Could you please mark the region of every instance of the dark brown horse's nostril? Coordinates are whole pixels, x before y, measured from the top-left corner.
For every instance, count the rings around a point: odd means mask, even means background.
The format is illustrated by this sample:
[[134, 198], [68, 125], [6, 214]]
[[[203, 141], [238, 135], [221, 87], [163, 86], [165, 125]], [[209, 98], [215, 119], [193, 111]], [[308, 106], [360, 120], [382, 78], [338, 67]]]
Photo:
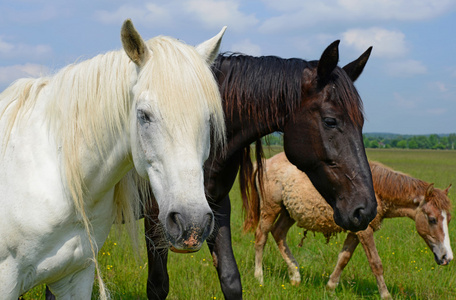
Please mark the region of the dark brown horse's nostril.
[[357, 208], [353, 213], [352, 219], [351, 220], [354, 225], [358, 227], [361, 222], [362, 216], [362, 208]]
[[366, 213], [365, 207], [363, 206], [359, 206], [354, 210], [352, 215], [350, 218], [351, 225], [352, 227], [357, 229], [358, 230], [362, 230], [366, 229], [372, 219], [370, 216], [370, 214]]

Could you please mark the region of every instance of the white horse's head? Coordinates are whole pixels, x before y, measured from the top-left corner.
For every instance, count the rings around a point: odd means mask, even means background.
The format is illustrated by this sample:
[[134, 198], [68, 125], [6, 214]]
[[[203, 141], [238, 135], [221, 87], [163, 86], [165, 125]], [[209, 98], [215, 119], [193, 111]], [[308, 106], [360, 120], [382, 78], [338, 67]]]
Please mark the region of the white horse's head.
[[219, 34], [196, 47], [191, 47], [169, 37], [157, 37], [145, 42], [134, 28], [130, 20], [126, 20], [122, 28], [121, 37], [125, 52], [136, 65], [132, 90], [133, 104], [131, 111], [130, 135], [133, 160], [137, 172], [144, 178], [148, 178], [160, 210], [159, 218], [169, 241], [176, 250], [185, 251], [197, 251], [214, 228], [214, 216], [205, 197], [203, 171], [202, 167], [209, 154], [212, 134], [212, 141], [220, 145], [225, 139], [225, 129], [224, 116], [218, 86], [210, 69], [210, 65], [217, 55], [225, 27]]

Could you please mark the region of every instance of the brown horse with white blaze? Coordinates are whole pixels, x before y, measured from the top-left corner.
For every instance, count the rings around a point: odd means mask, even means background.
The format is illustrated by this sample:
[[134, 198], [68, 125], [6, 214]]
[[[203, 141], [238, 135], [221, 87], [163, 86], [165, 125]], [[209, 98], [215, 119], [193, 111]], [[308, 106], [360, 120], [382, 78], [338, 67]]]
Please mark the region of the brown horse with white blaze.
[[[378, 214], [366, 230], [357, 232], [349, 232], [339, 255], [336, 266], [330, 277], [327, 287], [333, 289], [338, 285], [342, 271], [348, 263], [359, 242], [363, 246], [371, 268], [376, 278], [381, 298], [391, 298], [383, 277], [383, 267], [374, 242], [373, 232], [379, 229], [384, 218], [409, 217], [415, 221], [417, 231], [432, 251], [437, 265], [447, 265], [453, 258], [448, 231], [448, 224], [450, 220], [451, 203], [447, 196], [450, 186], [443, 191], [423, 181], [393, 170], [377, 162], [369, 162], [378, 204]], [[263, 189], [257, 188], [257, 192], [250, 195], [259, 198], [259, 205], [254, 212], [258, 215], [258, 223], [252, 225], [256, 226], [255, 241], [255, 276], [263, 283], [262, 258], [268, 233], [271, 232], [287, 265], [291, 282], [296, 285], [300, 283], [301, 279], [297, 262], [291, 253], [286, 242], [286, 236], [288, 231], [295, 222], [307, 231], [322, 232], [328, 240], [333, 234], [345, 231], [333, 221], [331, 208], [313, 186], [308, 177], [289, 162], [284, 153], [280, 153], [265, 161], [263, 168]], [[252, 226], [246, 229], [255, 229]]]

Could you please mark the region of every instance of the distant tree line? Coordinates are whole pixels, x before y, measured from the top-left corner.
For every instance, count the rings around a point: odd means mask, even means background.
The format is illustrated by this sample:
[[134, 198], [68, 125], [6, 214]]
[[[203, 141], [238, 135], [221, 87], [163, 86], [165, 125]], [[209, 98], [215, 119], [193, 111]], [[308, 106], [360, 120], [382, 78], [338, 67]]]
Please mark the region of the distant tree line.
[[[411, 149], [445, 149], [454, 150], [456, 142], [456, 133], [441, 135], [437, 134], [425, 135], [403, 135], [387, 133], [367, 133], [363, 135], [363, 139], [365, 148], [388, 148]], [[261, 139], [263, 144], [274, 145], [283, 145], [283, 136], [279, 133], [273, 133]]]
[[383, 135], [379, 134], [364, 134], [363, 139], [365, 148], [388, 148], [411, 149], [447, 149], [454, 150], [456, 141], [456, 134], [452, 134], [444, 135], [433, 134], [429, 135], [403, 135], [387, 134]]

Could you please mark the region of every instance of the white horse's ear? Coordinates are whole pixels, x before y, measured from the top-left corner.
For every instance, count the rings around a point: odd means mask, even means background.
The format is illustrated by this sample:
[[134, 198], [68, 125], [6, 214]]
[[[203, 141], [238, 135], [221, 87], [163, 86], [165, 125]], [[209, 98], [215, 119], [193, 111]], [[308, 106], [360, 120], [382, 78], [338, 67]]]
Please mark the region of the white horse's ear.
[[227, 27], [225, 25], [218, 34], [212, 38], [196, 46], [196, 49], [199, 54], [203, 56], [208, 64], [212, 64], [218, 54], [222, 38]]
[[128, 18], [123, 24], [121, 31], [121, 39], [124, 49], [126, 53], [129, 57], [136, 65], [141, 66], [148, 60], [149, 56], [149, 50], [146, 45], [144, 41], [133, 25], [132, 21]]

